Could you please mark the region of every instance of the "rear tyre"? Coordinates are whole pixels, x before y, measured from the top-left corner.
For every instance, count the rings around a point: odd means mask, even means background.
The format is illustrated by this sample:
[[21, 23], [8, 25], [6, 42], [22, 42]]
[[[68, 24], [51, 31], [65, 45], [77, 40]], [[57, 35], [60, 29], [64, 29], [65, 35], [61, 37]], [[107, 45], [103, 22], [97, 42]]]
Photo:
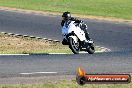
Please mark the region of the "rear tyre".
[[80, 48], [79, 40], [78, 39], [77, 44], [71, 36], [69, 39], [69, 44], [70, 42], [69, 47], [72, 51], [74, 54], [79, 54]]
[[91, 44], [87, 50], [88, 53], [90, 54], [94, 54], [95, 50], [95, 48], [94, 44]]

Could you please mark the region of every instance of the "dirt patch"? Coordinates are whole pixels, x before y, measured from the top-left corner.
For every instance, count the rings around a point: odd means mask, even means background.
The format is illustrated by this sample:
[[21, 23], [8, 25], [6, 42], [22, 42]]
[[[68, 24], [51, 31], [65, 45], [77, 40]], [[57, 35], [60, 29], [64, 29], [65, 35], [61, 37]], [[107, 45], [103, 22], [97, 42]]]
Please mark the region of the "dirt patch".
[[1, 39], [0, 46], [0, 53], [3, 54], [25, 54], [29, 53], [27, 54], [34, 53], [50, 53], [65, 52], [71, 52], [69, 48], [66, 46], [64, 46], [60, 43], [51, 42], [47, 40], [40, 39], [40, 40], [38, 39], [26, 37], [27, 38], [23, 37], [17, 37], [9, 35], [1, 34], [0, 35], [0, 41]]

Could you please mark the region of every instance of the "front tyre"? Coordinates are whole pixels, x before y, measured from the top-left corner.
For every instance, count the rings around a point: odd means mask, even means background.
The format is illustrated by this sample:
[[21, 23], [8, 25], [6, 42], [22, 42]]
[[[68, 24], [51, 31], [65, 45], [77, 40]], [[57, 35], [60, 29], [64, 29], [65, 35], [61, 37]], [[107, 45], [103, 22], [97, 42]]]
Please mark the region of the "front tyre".
[[90, 54], [94, 54], [95, 50], [95, 48], [94, 44], [91, 44], [87, 50], [88, 53]]
[[72, 51], [74, 54], [79, 54], [80, 48], [79, 42], [78, 38], [76, 42], [72, 37], [69, 37], [69, 47]]

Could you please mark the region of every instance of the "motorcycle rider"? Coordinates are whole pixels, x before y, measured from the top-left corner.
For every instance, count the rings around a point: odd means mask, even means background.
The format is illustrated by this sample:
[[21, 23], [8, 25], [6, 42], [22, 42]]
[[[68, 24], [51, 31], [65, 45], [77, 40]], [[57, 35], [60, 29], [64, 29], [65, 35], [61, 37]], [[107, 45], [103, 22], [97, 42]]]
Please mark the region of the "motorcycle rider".
[[[68, 26], [71, 22], [71, 21], [75, 21], [76, 25], [77, 26], [78, 26], [84, 31], [85, 35], [85, 36], [88, 42], [90, 40], [89, 35], [89, 33], [87, 31], [87, 25], [82, 21], [72, 17], [71, 16], [70, 12], [64, 12], [62, 15], [62, 20], [61, 25], [63, 28], [64, 24], [67, 28]], [[67, 44], [66, 40], [64, 39], [62, 42], [63, 45]]]

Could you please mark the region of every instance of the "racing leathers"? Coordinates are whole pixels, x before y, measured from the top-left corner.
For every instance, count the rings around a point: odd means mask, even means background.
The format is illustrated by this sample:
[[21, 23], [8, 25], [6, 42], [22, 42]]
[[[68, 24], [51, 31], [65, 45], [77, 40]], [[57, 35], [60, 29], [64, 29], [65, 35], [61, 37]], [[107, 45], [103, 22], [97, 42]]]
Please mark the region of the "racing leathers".
[[75, 21], [76, 25], [77, 26], [78, 26], [84, 31], [86, 39], [89, 40], [90, 40], [89, 33], [87, 31], [87, 25], [82, 21], [72, 17], [68, 20], [62, 20], [61, 24], [62, 28], [64, 25], [67, 26], [72, 22], [70, 21]]

